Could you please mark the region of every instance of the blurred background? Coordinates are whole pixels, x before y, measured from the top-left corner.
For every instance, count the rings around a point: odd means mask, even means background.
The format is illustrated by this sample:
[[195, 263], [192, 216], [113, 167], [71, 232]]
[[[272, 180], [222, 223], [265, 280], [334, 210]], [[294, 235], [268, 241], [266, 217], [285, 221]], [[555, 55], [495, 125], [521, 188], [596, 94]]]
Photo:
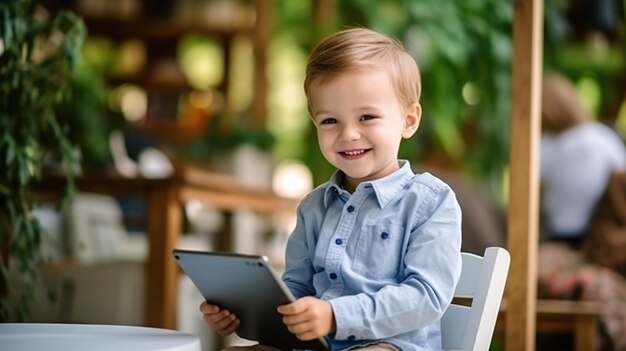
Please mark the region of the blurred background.
[[[169, 157], [211, 168], [220, 168], [221, 156], [243, 145], [251, 145], [270, 155], [274, 165], [286, 160], [297, 160], [311, 169], [315, 185], [325, 181], [332, 171], [317, 150], [312, 126], [309, 122], [302, 85], [307, 54], [320, 38], [340, 28], [365, 26], [381, 30], [403, 41], [420, 66], [423, 77], [423, 123], [417, 136], [403, 145], [402, 157], [418, 161], [436, 151], [458, 170], [484, 182], [503, 199], [502, 186], [507, 164], [508, 119], [510, 114], [511, 28], [513, 10], [510, 2], [478, 0], [468, 4], [391, 0], [377, 2], [353, 0], [287, 1], [186, 0], [182, 1], [99, 0], [71, 1], [46, 0], [40, 3], [50, 12], [67, 7], [84, 19], [88, 33], [79, 67], [72, 80], [72, 94], [63, 107], [63, 114], [73, 137], [81, 146], [84, 167], [102, 169], [114, 164], [115, 156], [111, 146], [111, 133], [118, 131], [125, 135], [127, 151], [132, 159], [141, 147], [156, 146]], [[614, 126], [623, 134], [626, 129], [624, 46], [624, 1], [549, 0], [545, 2], [544, 41], [544, 64], [546, 69], [563, 72], [575, 81], [585, 105], [596, 117]]]
[[[485, 197], [494, 209], [496, 240], [504, 241], [503, 211], [506, 207], [509, 124], [511, 112], [511, 78], [513, 2], [496, 0], [450, 1], [406, 0], [256, 0], [48, 0], [36, 2], [39, 15], [47, 18], [65, 8], [82, 19], [88, 32], [69, 83], [70, 93], [55, 110], [71, 141], [80, 148], [82, 172], [126, 177], [167, 178], [180, 164], [227, 176], [244, 185], [266, 187], [279, 196], [296, 200], [327, 179], [333, 171], [318, 150], [314, 129], [309, 119], [302, 87], [307, 54], [322, 37], [339, 29], [360, 26], [377, 29], [401, 40], [416, 60], [422, 72], [422, 124], [416, 135], [402, 144], [401, 155], [417, 168], [455, 176]], [[43, 204], [35, 210], [45, 232], [43, 252], [54, 264], [44, 269], [43, 286], [29, 317], [33, 320], [144, 324], [144, 265], [148, 250], [145, 238], [145, 217], [149, 202], [127, 196], [78, 192], [70, 206], [63, 208]], [[544, 69], [562, 72], [573, 80], [584, 106], [598, 119], [626, 137], [626, 8], [624, 0], [545, 0]], [[189, 201], [184, 205], [181, 241], [175, 246], [197, 249], [215, 249], [215, 234], [228, 230], [233, 234], [232, 251], [267, 254], [280, 270], [284, 241], [293, 224], [293, 214], [263, 215], [243, 209], [226, 214], [209, 202]], [[188, 281], [181, 280], [177, 289], [176, 328], [202, 335], [208, 351], [215, 339], [202, 324], [197, 308], [201, 300]], [[55, 158], [41, 160], [50, 168], [55, 168]]]

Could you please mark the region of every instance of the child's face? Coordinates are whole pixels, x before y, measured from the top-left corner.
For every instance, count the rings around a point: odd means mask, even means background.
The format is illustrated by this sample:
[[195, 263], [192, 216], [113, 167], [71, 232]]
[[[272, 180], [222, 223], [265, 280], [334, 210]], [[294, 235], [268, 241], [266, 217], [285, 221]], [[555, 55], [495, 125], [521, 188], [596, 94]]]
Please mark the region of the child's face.
[[312, 118], [317, 130], [319, 146], [325, 158], [334, 166], [344, 172], [346, 190], [353, 191], [360, 182], [382, 178], [398, 169], [397, 156], [401, 139], [411, 137], [418, 128], [421, 110], [418, 102], [406, 109], [401, 105], [388, 73], [384, 70], [372, 70], [343, 73], [328, 81], [314, 80], [311, 85], [310, 100]]

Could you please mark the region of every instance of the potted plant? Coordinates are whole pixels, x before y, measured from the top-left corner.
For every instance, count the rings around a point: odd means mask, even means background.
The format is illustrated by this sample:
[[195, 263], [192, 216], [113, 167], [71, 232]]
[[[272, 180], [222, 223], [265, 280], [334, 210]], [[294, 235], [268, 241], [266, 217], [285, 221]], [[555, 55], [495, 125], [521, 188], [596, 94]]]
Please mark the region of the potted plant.
[[[31, 0], [5, 0], [0, 3], [0, 40], [0, 298], [0, 321], [26, 320], [29, 302], [33, 300], [33, 285], [37, 267], [40, 260], [38, 253], [43, 231], [31, 212], [35, 203], [35, 199], [31, 190], [33, 185], [41, 176], [44, 158], [57, 160], [70, 180], [80, 172], [80, 150], [69, 137], [66, 123], [54, 112], [66, 96], [72, 70], [79, 58], [86, 31], [82, 20], [70, 12], [61, 11], [49, 19], [44, 10]], [[15, 279], [26, 282], [25, 287], [15, 297]]]

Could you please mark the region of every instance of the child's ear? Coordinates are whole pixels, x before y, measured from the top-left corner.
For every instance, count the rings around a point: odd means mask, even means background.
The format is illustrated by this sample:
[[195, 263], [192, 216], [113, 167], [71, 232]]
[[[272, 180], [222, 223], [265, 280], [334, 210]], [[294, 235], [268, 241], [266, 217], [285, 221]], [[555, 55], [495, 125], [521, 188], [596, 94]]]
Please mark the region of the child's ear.
[[417, 130], [419, 126], [421, 120], [421, 116], [422, 110], [420, 104], [416, 102], [407, 109], [402, 133], [402, 137], [406, 139], [411, 138]]

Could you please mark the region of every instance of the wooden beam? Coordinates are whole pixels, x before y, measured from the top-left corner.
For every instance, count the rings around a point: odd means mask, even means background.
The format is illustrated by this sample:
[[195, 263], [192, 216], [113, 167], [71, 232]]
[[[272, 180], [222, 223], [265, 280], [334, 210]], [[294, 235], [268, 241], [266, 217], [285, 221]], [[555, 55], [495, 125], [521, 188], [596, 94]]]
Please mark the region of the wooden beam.
[[537, 270], [538, 224], [538, 195], [539, 191], [538, 178], [538, 157], [540, 125], [540, 97], [542, 64], [543, 2], [539, 0], [516, 0], [514, 4], [512, 72], [512, 111], [510, 131], [510, 193], [508, 223], [508, 247], [512, 258], [507, 291], [508, 306], [506, 321], [506, 351], [533, 350], [535, 346]]

